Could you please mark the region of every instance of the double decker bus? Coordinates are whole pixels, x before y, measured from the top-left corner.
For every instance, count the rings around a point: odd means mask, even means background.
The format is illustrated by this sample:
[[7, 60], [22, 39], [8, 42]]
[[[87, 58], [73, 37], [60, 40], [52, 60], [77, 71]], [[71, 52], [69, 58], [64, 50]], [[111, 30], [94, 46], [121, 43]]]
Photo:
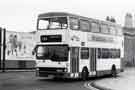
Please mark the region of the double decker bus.
[[111, 74], [114, 76], [121, 71], [122, 67], [121, 61], [124, 55], [124, 39], [121, 26], [111, 22], [98, 20], [73, 14], [62, 12], [51, 12], [47, 13], [39, 14], [37, 22], [37, 43], [35, 49], [36, 55], [36, 75], [40, 77], [47, 77], [51, 76], [65, 78], [81, 78], [85, 80], [89, 77], [101, 76], [107, 74]]

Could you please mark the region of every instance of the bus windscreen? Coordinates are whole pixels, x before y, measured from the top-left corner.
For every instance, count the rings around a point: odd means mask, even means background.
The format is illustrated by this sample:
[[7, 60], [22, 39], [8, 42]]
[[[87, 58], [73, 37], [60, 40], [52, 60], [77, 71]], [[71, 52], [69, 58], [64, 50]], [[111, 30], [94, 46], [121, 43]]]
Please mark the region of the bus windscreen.
[[38, 46], [37, 45], [36, 51], [36, 55], [37, 59], [41, 59], [45, 60], [48, 59], [54, 61], [59, 61], [57, 62], [62, 61], [67, 61], [68, 59], [68, 46], [53, 46], [55, 45], [51, 46], [42, 45]]
[[67, 17], [50, 17], [48, 18], [40, 18], [38, 21], [38, 30], [45, 30], [43, 29], [48, 30], [62, 29], [66, 29], [68, 25], [67, 24]]

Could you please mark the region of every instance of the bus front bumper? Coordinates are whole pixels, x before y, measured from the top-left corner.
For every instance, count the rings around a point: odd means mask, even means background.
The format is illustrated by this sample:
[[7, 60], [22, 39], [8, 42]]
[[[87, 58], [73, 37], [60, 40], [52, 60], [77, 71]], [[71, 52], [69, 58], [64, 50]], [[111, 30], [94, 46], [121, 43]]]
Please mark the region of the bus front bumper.
[[47, 77], [51, 76], [63, 78], [70, 78], [71, 74], [70, 76], [70, 73], [64, 72], [59, 72], [45, 71], [40, 71], [36, 70], [36, 76], [39, 77]]

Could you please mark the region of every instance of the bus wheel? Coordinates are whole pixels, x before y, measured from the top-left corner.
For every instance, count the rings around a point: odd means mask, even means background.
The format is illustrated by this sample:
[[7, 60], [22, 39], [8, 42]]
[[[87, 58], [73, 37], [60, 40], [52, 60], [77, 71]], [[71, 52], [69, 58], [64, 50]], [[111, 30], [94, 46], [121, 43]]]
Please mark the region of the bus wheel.
[[88, 69], [86, 68], [85, 67], [82, 71], [81, 76], [84, 81], [86, 81], [88, 78]]
[[116, 67], [115, 65], [112, 66], [111, 75], [116, 78], [117, 74]]

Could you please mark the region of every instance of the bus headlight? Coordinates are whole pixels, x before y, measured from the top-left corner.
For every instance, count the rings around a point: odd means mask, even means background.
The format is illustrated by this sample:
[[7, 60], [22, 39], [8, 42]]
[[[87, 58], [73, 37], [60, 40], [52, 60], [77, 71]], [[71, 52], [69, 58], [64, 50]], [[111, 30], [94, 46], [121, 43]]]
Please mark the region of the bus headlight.
[[58, 69], [55, 71], [59, 72], [63, 72], [63, 70], [62, 69]]
[[64, 72], [68, 72], [68, 69], [66, 68], [65, 67]]
[[39, 68], [36, 68], [37, 71], [39, 71]]
[[69, 67], [69, 63], [66, 63], [66, 67], [68, 68]]

